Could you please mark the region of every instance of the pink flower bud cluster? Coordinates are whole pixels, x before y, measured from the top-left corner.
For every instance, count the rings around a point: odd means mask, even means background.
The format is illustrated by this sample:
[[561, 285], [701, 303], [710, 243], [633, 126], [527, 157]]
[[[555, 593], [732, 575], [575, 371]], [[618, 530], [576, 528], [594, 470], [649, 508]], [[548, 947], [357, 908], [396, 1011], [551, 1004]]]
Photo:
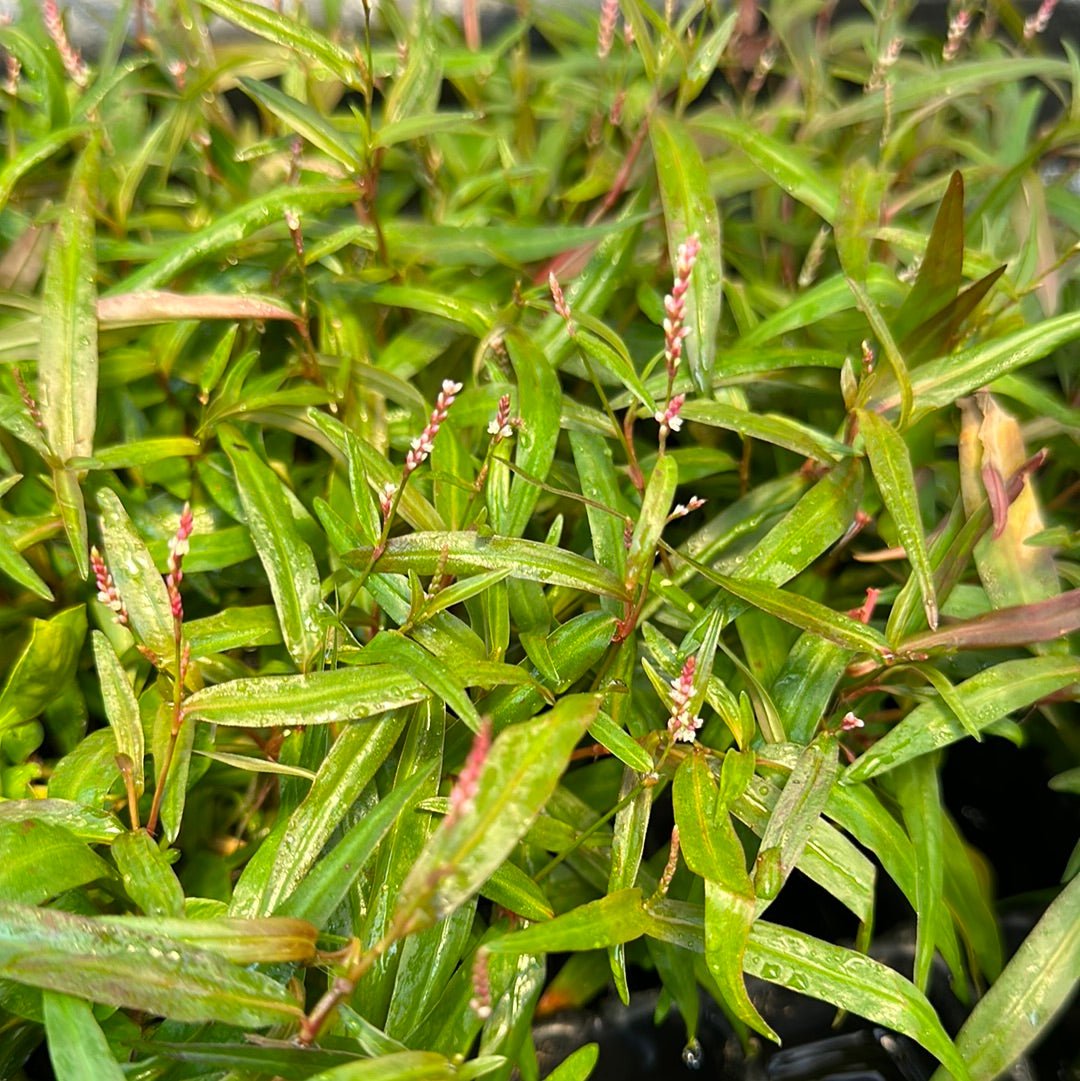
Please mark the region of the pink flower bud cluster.
[[694, 678], [696, 667], [696, 658], [690, 655], [685, 662], [678, 678], [670, 682], [671, 692], [671, 713], [667, 727], [674, 740], [678, 742], [694, 742], [696, 735], [702, 724], [702, 719], [691, 714], [690, 707], [694, 691]]
[[567, 325], [567, 329], [570, 336], [574, 335], [575, 329], [570, 308], [558, 279], [553, 271], [550, 271], [548, 282], [556, 312], [563, 318]]
[[389, 517], [392, 507], [394, 498], [398, 490], [398, 485], [394, 482], [386, 482], [380, 492], [380, 509], [384, 520]]
[[843, 718], [840, 726], [842, 731], [853, 731], [864, 727], [864, 721], [860, 718], [852, 711], [848, 711]]
[[66, 33], [56, 0], [42, 0], [42, 11], [43, 21], [47, 32], [57, 48], [62, 63], [68, 75], [81, 90], [88, 85], [88, 73], [79, 53], [71, 44]]
[[669, 375], [672, 379], [681, 361], [683, 339], [691, 332], [684, 325], [686, 310], [686, 296], [690, 282], [690, 278], [700, 251], [700, 240], [695, 232], [677, 250], [674, 282], [671, 294], [665, 297], [665, 317], [663, 324], [665, 335], [665, 361]]
[[619, 0], [603, 0], [599, 17], [598, 38], [598, 56], [602, 61], [609, 55], [613, 44], [616, 27], [620, 12], [620, 5]]
[[116, 622], [122, 625], [126, 625], [128, 621], [126, 609], [110, 571], [109, 571], [102, 555], [96, 546], [92, 546], [90, 552], [91, 567], [93, 571], [98, 591], [97, 596], [99, 601], [113, 612]]
[[496, 444], [505, 439], [512, 437], [515, 426], [510, 417], [510, 397], [507, 393], [500, 397], [495, 418], [489, 424], [487, 430]]
[[404, 474], [406, 478], [429, 457], [433, 449], [435, 438], [442, 424], [447, 418], [448, 412], [456, 397], [462, 389], [462, 384], [449, 380], [444, 380], [433, 411], [427, 425], [421, 434], [412, 441], [405, 463]]
[[490, 1016], [492, 1011], [491, 1002], [491, 992], [488, 963], [489, 959], [488, 951], [482, 947], [475, 954], [471, 973], [472, 977], [473, 994], [468, 1005], [480, 1020], [487, 1020]]
[[661, 896], [666, 896], [678, 866], [678, 860], [681, 844], [680, 834], [678, 824], [672, 827], [669, 850], [669, 856], [657, 887], [657, 893]]
[[669, 522], [679, 518], [684, 517], [705, 505], [706, 500], [695, 495], [690, 497], [687, 504], [676, 504], [668, 517]]
[[946, 42], [943, 48], [942, 57], [945, 62], [950, 62], [956, 58], [959, 53], [960, 49], [971, 23], [971, 11], [966, 8], [960, 8], [949, 22]]
[[35, 426], [40, 430], [44, 432], [44, 423], [36, 402], [29, 390], [19, 368], [15, 366], [12, 370], [13, 378], [27, 412]]
[[1036, 12], [1025, 20], [1023, 35], [1026, 40], [1030, 40], [1046, 30], [1058, 4], [1058, 0], [1043, 0]]
[[179, 587], [183, 579], [182, 562], [189, 549], [189, 539], [193, 531], [193, 515], [189, 504], [185, 503], [176, 534], [170, 539], [166, 581], [174, 621], [178, 624], [183, 621], [183, 606]]
[[444, 822], [444, 828], [451, 827], [472, 804], [478, 789], [479, 779], [491, 745], [491, 721], [486, 718], [482, 720], [480, 729], [476, 735], [466, 761], [450, 794], [450, 807]]
[[653, 418], [660, 424], [662, 432], [665, 436], [668, 430], [678, 432], [681, 428], [683, 422], [680, 413], [685, 400], [685, 394], [681, 393], [672, 397], [664, 410], [657, 410]]

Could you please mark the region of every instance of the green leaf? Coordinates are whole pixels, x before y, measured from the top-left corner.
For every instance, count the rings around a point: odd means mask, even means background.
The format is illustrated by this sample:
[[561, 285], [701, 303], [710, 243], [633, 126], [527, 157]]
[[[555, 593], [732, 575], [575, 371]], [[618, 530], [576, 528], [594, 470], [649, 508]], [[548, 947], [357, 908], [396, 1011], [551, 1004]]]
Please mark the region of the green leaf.
[[229, 726], [264, 728], [291, 726], [301, 717], [305, 724], [326, 724], [368, 719], [393, 709], [423, 700], [429, 693], [419, 681], [405, 675], [395, 666], [380, 664], [313, 672], [299, 675], [253, 677], [233, 680], [199, 690], [185, 700], [185, 714], [188, 718]]
[[[494, 570], [506, 570], [512, 577], [622, 598], [625, 590], [612, 573], [578, 554], [539, 542], [499, 536], [481, 536], [473, 532], [417, 532], [390, 539], [377, 565], [381, 571], [429, 575], [444, 573], [462, 576]], [[349, 554], [344, 561], [353, 566], [364, 567], [371, 563], [372, 549], [363, 548]]]
[[590, 950], [632, 941], [645, 932], [650, 923], [642, 904], [641, 889], [626, 888], [579, 906], [549, 921], [533, 924], [527, 928], [498, 936], [485, 943], [485, 948], [492, 953], [531, 954]]
[[575, 1050], [547, 1075], [545, 1081], [587, 1081], [598, 1061], [599, 1055], [599, 1045], [595, 1043], [589, 1043]]
[[405, 723], [405, 714], [399, 711], [368, 726], [352, 725], [340, 734], [321, 766], [306, 796], [284, 823], [280, 823], [245, 868], [236, 885], [230, 907], [230, 916], [262, 916], [275, 912], [279, 905], [295, 891], [316, 862], [326, 843], [389, 754], [400, 736]]
[[[561, 390], [557, 376], [545, 354], [527, 335], [514, 331], [504, 337], [517, 382], [517, 392], [512, 401], [512, 411], [522, 418], [523, 426], [516, 432], [514, 453], [516, 466], [531, 477], [545, 480], [553, 462], [560, 429]], [[514, 537], [522, 535], [540, 495], [540, 489], [520, 474], [511, 479], [507, 504], [495, 503], [492, 509], [492, 522], [497, 532]], [[493, 463], [493, 469], [504, 468]]]
[[0, 212], [4, 209], [19, 180], [37, 166], [47, 160], [70, 143], [83, 136], [89, 128], [83, 123], [53, 130], [23, 148], [8, 160], [0, 171]]
[[917, 931], [913, 983], [926, 992], [934, 955], [934, 927], [946, 915], [940, 910], [943, 905], [944, 877], [943, 843], [943, 814], [938, 777], [939, 763], [932, 756], [923, 756], [904, 763], [894, 773], [900, 807], [906, 829], [912, 840], [915, 856], [915, 880]]
[[347, 895], [381, 841], [399, 816], [411, 811], [432, 771], [433, 764], [426, 770], [420, 770], [399, 785], [351, 827], [327, 855], [323, 856], [289, 896], [273, 910], [277, 915], [294, 917], [306, 920], [322, 929]]
[[[1080, 969], [1080, 875], [1062, 890], [1018, 949], [998, 979], [976, 1005], [957, 1037], [957, 1047], [967, 1065], [972, 1081], [989, 1081], [1002, 1075], [1039, 1038], [1077, 991], [1077, 974]], [[931, 1081], [945, 1081], [940, 1069]]]
[[711, 387], [717, 352], [716, 336], [721, 314], [722, 288], [721, 222], [716, 200], [711, 196], [706, 169], [700, 153], [689, 132], [679, 121], [657, 112], [652, 115], [649, 127], [665, 220], [670, 263], [676, 265], [678, 248], [693, 234], [698, 234], [701, 248], [690, 279], [685, 324], [692, 330], [685, 344], [694, 383], [702, 393]]
[[336, 1067], [311, 1076], [307, 1081], [454, 1081], [458, 1076], [458, 1068], [442, 1055], [428, 1051], [403, 1051]]
[[[156, 289], [168, 284], [190, 267], [223, 251], [233, 249], [254, 232], [282, 219], [284, 212], [290, 210], [301, 215], [316, 215], [335, 206], [346, 204], [355, 199], [355, 187], [338, 182], [276, 188], [222, 215], [197, 233], [184, 235], [141, 268], [119, 282], [109, 291], [111, 295]], [[264, 12], [271, 19], [282, 20], [282, 16], [266, 11], [254, 4], [244, 3], [244, 7]], [[213, 0], [214, 4], [239, 3], [243, 0]], [[294, 20], [287, 20], [291, 26], [300, 26]]]
[[81, 605], [61, 612], [47, 621], [34, 619], [30, 623], [30, 638], [10, 669], [0, 695], [0, 733], [34, 718], [60, 693], [73, 675], [86, 631], [86, 609]]
[[673, 455], [666, 455], [658, 459], [646, 487], [640, 510], [626, 558], [626, 592], [633, 594], [641, 583], [647, 582], [656, 558], [656, 549], [669, 515], [678, 480], [678, 465]]
[[[819, 821], [839, 772], [836, 738], [830, 735], [820, 735], [801, 752], [775, 805], [761, 839], [758, 860], [769, 851], [776, 851], [780, 886], [786, 880], [801, 858], [815, 826]], [[771, 899], [767, 893], [759, 889], [766, 899]]]
[[283, 121], [285, 131], [299, 135], [343, 166], [355, 172], [364, 168], [364, 156], [359, 146], [360, 139], [355, 136], [351, 139], [335, 127], [314, 108], [284, 93], [269, 83], [241, 76], [239, 82], [249, 96]]
[[91, 844], [110, 844], [125, 831], [118, 819], [110, 813], [67, 800], [52, 798], [43, 799], [9, 800], [0, 801], [0, 822], [33, 820], [63, 827], [78, 839]]
[[551, 919], [554, 915], [551, 903], [541, 889], [527, 873], [508, 860], [498, 868], [481, 888], [481, 894], [505, 910], [526, 920], [533, 921]]
[[[955, 690], [969, 717], [980, 731], [1014, 711], [1023, 708], [1080, 680], [1080, 661], [1065, 656], [1044, 656], [1003, 662], [985, 670], [958, 685]], [[967, 734], [964, 727], [944, 700], [934, 700], [918, 706], [846, 770], [842, 778], [843, 783], [851, 784], [864, 781], [877, 774], [963, 738]]]
[[760, 126], [740, 117], [723, 115], [712, 109], [705, 115], [694, 120], [695, 126], [722, 137], [742, 151], [759, 170], [775, 182], [788, 194], [808, 206], [831, 225], [835, 220], [839, 196], [836, 188], [823, 179], [821, 166], [789, 138], [782, 140], [762, 130]]
[[266, 40], [284, 47], [292, 54], [321, 64], [348, 87], [358, 90], [362, 89], [361, 69], [350, 53], [301, 21], [247, 0], [198, 0], [201, 4], [222, 18]]
[[120, 920], [102, 921], [50, 909], [0, 902], [0, 964], [6, 978], [31, 986], [67, 993], [102, 1003], [187, 1022], [215, 1021], [248, 1029], [298, 1021], [301, 1013], [288, 991], [265, 975], [229, 964], [217, 956], [149, 931], [124, 927]]
[[113, 447], [101, 448], [88, 458], [74, 458], [71, 462], [72, 466], [79, 469], [104, 470], [136, 468], [172, 458], [197, 456], [202, 450], [202, 445], [196, 440], [186, 437], [166, 437], [136, 440]]
[[232, 429], [221, 428], [218, 437], [232, 464], [251, 537], [270, 583], [286, 647], [301, 671], [307, 671], [321, 650], [324, 636], [321, 586], [319, 574], [311, 549], [299, 536], [281, 480], [256, 454], [252, 448]]
[[94, 657], [107, 717], [115, 735], [117, 751], [127, 756], [131, 762], [132, 781], [136, 794], [141, 796], [144, 789], [144, 737], [138, 703], [128, 678], [109, 640], [102, 632], [95, 630], [91, 634]]
[[[920, 366], [911, 380], [914, 402], [911, 418], [912, 424], [941, 407], [952, 407], [958, 399], [1006, 374], [1040, 359], [1080, 336], [1080, 312], [1068, 312], [1015, 332], [994, 337], [951, 355], [930, 361]], [[887, 411], [895, 408], [899, 401], [899, 395], [888, 387], [884, 393], [874, 394], [871, 404], [875, 410]]]
[[119, 837], [113, 842], [112, 855], [121, 876], [125, 891], [146, 917], [182, 917], [184, 912], [184, 893], [179, 881], [158, 845], [144, 830], [138, 830]]
[[598, 712], [599, 698], [589, 695], [572, 695], [561, 700], [553, 709], [536, 720], [506, 728], [496, 738], [486, 758], [476, 794], [455, 820], [445, 818], [414, 866], [401, 891], [402, 912], [419, 909], [443, 919], [477, 892], [532, 824], [556, 786], [572, 750]]
[[856, 414], [870, 464], [882, 498], [895, 523], [900, 539], [919, 585], [929, 626], [936, 630], [938, 623], [938, 610], [932, 566], [928, 554], [910, 456], [904, 440], [890, 424], [875, 412], [859, 409]]
[[866, 282], [874, 234], [880, 222], [882, 201], [888, 184], [888, 177], [876, 169], [863, 157], [855, 161], [846, 163], [842, 174], [839, 204], [834, 227], [837, 252], [846, 276], [862, 284]]
[[42, 996], [43, 1017], [50, 1058], [56, 1076], [67, 1081], [122, 1081], [126, 1076], [110, 1050], [107, 1040], [95, 1017], [90, 1002], [57, 992], [45, 991]]
[[626, 765], [640, 773], [650, 772], [654, 767], [653, 758], [640, 744], [615, 723], [608, 714], [600, 712], [589, 727], [588, 732], [591, 737]]
[[97, 495], [108, 566], [127, 612], [130, 625], [135, 635], [167, 665], [173, 663], [174, 649], [174, 627], [167, 588], [145, 544], [132, 523], [118, 495], [110, 489], [102, 488]]
[[962, 174], [954, 170], [937, 213], [915, 282], [900, 308], [892, 319], [893, 330], [898, 340], [903, 339], [919, 325], [946, 307], [956, 298], [963, 277], [964, 231], [964, 186]]
[[[92, 454], [96, 420], [98, 363], [95, 277], [94, 212], [101, 141], [96, 136], [89, 141], [72, 174], [67, 199], [49, 249], [43, 292], [41, 336], [38, 373], [41, 417], [49, 447], [61, 464], [73, 457]], [[79, 571], [85, 563], [85, 545]]]
[[755, 976], [833, 1004], [909, 1036], [935, 1055], [958, 1081], [966, 1081], [969, 1072], [929, 1002], [912, 984], [892, 969], [852, 950], [838, 947], [794, 930], [759, 920], [754, 926], [747, 954], [746, 970]]
[[361, 661], [384, 662], [397, 669], [404, 677], [417, 680], [429, 691], [444, 702], [475, 732], [480, 729], [480, 716], [464, 688], [468, 683], [464, 669], [455, 670], [415, 642], [394, 631], [383, 631], [374, 637], [361, 654]]
[[777, 1040], [776, 1034], [760, 1015], [749, 998], [743, 978], [744, 956], [755, 914], [754, 888], [745, 866], [745, 854], [708, 766], [703, 757], [693, 753], [677, 770], [673, 786], [673, 802], [681, 849], [689, 869], [705, 879], [704, 946], [707, 965], [728, 1007], [743, 1023], [770, 1039]]
[[30, 817], [21, 821], [0, 820], [0, 901], [34, 905], [40, 904], [68, 890], [102, 878], [109, 878], [111, 873], [107, 864], [64, 827]]
[[681, 414], [684, 419], [734, 431], [746, 437], [758, 439], [787, 449], [797, 454], [830, 464], [852, 454], [850, 447], [790, 418], [778, 414], [754, 412], [715, 401], [689, 401], [684, 406]]
[[0, 570], [15, 582], [27, 589], [43, 600], [51, 602], [55, 599], [50, 589], [16, 547], [6, 532], [0, 528]]

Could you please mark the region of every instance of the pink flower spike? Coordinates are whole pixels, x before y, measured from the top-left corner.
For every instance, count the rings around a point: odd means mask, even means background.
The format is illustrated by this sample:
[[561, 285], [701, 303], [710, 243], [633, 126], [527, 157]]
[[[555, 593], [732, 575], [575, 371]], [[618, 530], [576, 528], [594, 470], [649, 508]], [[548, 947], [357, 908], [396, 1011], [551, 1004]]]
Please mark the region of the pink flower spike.
[[706, 500], [695, 495], [690, 498], [687, 504], [677, 504], [668, 516], [668, 522], [679, 518], [684, 517], [705, 505]]
[[681, 429], [682, 421], [680, 413], [685, 400], [685, 394], [681, 393], [672, 397], [664, 411], [657, 411], [654, 416], [664, 432], [668, 430], [677, 432]]
[[1030, 40], [1046, 30], [1058, 4], [1058, 0], [1043, 0], [1037, 12], [1026, 19], [1023, 30], [1024, 40]]
[[404, 477], [408, 476], [428, 458], [433, 450], [434, 440], [456, 397], [462, 389], [462, 384], [451, 380], [444, 380], [433, 411], [427, 425], [419, 437], [413, 440], [406, 458]]
[[945, 62], [950, 62], [956, 58], [969, 28], [971, 21], [971, 11], [966, 8], [960, 8], [950, 21], [947, 34], [947, 39], [942, 52], [942, 57]]
[[696, 667], [696, 658], [692, 654], [685, 662], [678, 678], [670, 682], [671, 692], [671, 710], [667, 727], [674, 740], [678, 742], [693, 742], [702, 724], [701, 717], [691, 715], [690, 708], [694, 692], [694, 678]]
[[599, 17], [598, 38], [598, 56], [602, 61], [610, 54], [620, 11], [620, 5], [619, 0], [603, 0]]
[[513, 436], [513, 426], [510, 419], [510, 397], [507, 393], [500, 397], [495, 418], [489, 424], [487, 430], [496, 444]]
[[91, 567], [93, 571], [98, 592], [97, 597], [99, 601], [113, 612], [116, 622], [122, 625], [126, 625], [128, 621], [126, 609], [102, 555], [95, 545], [90, 550]]
[[69, 78], [81, 89], [85, 89], [89, 81], [87, 69], [79, 53], [71, 44], [68, 38], [56, 0], [42, 0], [41, 10], [45, 28], [56, 47]]
[[665, 362], [669, 376], [672, 380], [681, 361], [683, 339], [688, 336], [690, 330], [683, 325], [686, 312], [686, 294], [689, 288], [690, 278], [700, 251], [700, 240], [696, 232], [677, 248], [674, 280], [671, 294], [665, 297], [665, 317], [663, 324], [665, 335]]
[[490, 1017], [492, 1011], [491, 1002], [491, 991], [488, 966], [489, 955], [487, 950], [481, 946], [476, 952], [472, 968], [472, 976], [473, 994], [468, 1005], [481, 1021]]
[[561, 286], [554, 272], [552, 270], [549, 274], [548, 282], [555, 309], [558, 315], [563, 318], [567, 325], [568, 332], [572, 337], [575, 332], [575, 328], [572, 317], [572, 313]]
[[483, 717], [479, 732], [475, 735], [473, 743], [461, 772], [450, 794], [450, 808], [444, 822], [444, 828], [450, 828], [472, 804], [478, 789], [478, 782], [491, 745], [492, 732], [490, 719]]
[[183, 606], [179, 588], [183, 578], [182, 564], [184, 556], [189, 552], [189, 539], [193, 531], [194, 523], [190, 504], [185, 503], [176, 534], [169, 540], [169, 555], [167, 561], [167, 570], [166, 583], [174, 620], [178, 625], [183, 619]]
[[380, 494], [380, 509], [384, 519], [389, 516], [393, 501], [398, 489], [398, 485], [393, 482], [386, 482], [383, 487]]

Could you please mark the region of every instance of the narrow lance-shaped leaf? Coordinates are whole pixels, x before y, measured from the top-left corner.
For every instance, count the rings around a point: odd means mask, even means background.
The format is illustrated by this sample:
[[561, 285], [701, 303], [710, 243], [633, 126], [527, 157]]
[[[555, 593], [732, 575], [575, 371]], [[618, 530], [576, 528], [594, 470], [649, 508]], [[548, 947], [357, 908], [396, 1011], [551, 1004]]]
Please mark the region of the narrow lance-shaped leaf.
[[[1039, 1038], [1076, 992], [1080, 961], [1080, 876], [1074, 876], [1050, 906], [1017, 951], [998, 979], [976, 1005], [957, 1037], [957, 1046], [968, 1067], [972, 1081], [989, 1081], [1002, 1075]], [[939, 1070], [931, 1081], [946, 1081], [943, 1072]]]
[[104, 488], [97, 493], [109, 570], [126, 609], [131, 628], [135, 635], [166, 664], [172, 663], [174, 651], [174, 632], [170, 601], [164, 580], [157, 570], [148, 549], [132, 523], [118, 495], [110, 489]]
[[320, 576], [311, 549], [299, 536], [280, 479], [233, 430], [224, 428], [219, 433], [219, 438], [232, 463], [249, 530], [270, 583], [286, 646], [298, 667], [305, 672], [313, 662], [321, 647], [323, 638]]
[[933, 574], [920, 515], [913, 471], [908, 449], [899, 433], [876, 412], [860, 409], [856, 413], [872, 471], [885, 504], [893, 518], [908, 559], [918, 580], [929, 627], [936, 630], [938, 623], [938, 612]]
[[943, 857], [943, 815], [938, 778], [938, 764], [932, 756], [921, 756], [905, 763], [894, 772], [900, 806], [906, 828], [914, 846], [917, 927], [914, 972], [914, 984], [922, 990], [926, 990], [934, 954], [934, 926], [943, 917], [944, 866]]
[[96, 190], [101, 141], [95, 137], [88, 143], [73, 172], [67, 199], [49, 249], [43, 294], [39, 381], [41, 417], [48, 443], [59, 464], [74, 456], [87, 456], [92, 453], [97, 409], [97, 323], [95, 281], [96, 267], [93, 206]]
[[30, 638], [8, 672], [0, 697], [0, 732], [33, 719], [59, 694], [74, 672], [86, 631], [86, 614], [84, 606], [80, 605], [61, 612], [49, 620], [31, 620]]
[[765, 900], [771, 900], [799, 861], [826, 804], [839, 770], [835, 736], [821, 735], [802, 751], [774, 807], [762, 837], [755, 867], [755, 873], [773, 858], [769, 854], [775, 851], [776, 881], [766, 890], [758, 880], [758, 893]]
[[775, 1041], [776, 1034], [760, 1015], [749, 998], [743, 977], [744, 956], [755, 913], [754, 888], [745, 867], [745, 855], [707, 764], [701, 756], [693, 753], [677, 770], [673, 787], [674, 810], [683, 855], [689, 868], [705, 880], [704, 942], [706, 962], [724, 997], [724, 1001], [737, 1017], [756, 1031]]
[[6, 978], [28, 985], [66, 993], [106, 1004], [189, 1022], [213, 1021], [248, 1028], [298, 1021], [301, 1012], [286, 989], [265, 975], [232, 965], [209, 952], [184, 945], [152, 931], [124, 927], [118, 920], [101, 921], [56, 910], [0, 902], [0, 964]]
[[[1080, 661], [1068, 657], [1049, 656], [1006, 661], [980, 672], [955, 688], [970, 719], [981, 730], [1017, 709], [1021, 709], [1080, 680]], [[842, 782], [849, 783], [863, 781], [917, 756], [925, 754], [963, 738], [966, 734], [964, 726], [942, 699], [921, 704], [846, 770]]]
[[115, 735], [118, 752], [127, 756], [131, 762], [132, 780], [137, 795], [141, 795], [144, 788], [144, 737], [137, 700], [128, 678], [109, 640], [102, 632], [95, 630], [92, 634], [93, 651], [107, 717]]
[[446, 818], [413, 868], [401, 891], [401, 911], [443, 918], [469, 899], [495, 870], [534, 821], [558, 782], [571, 752], [598, 712], [600, 701], [597, 696], [575, 695], [563, 698], [555, 708], [535, 720], [504, 729], [492, 745], [480, 777], [478, 790], [456, 819]]
[[897, 339], [903, 339], [921, 323], [946, 306], [956, 297], [962, 278], [964, 246], [964, 187], [962, 173], [954, 171], [937, 213], [915, 283], [891, 322]]
[[156, 842], [143, 830], [136, 830], [116, 839], [112, 847], [113, 858], [121, 875], [125, 891], [146, 917], [182, 917], [184, 909], [184, 893], [179, 881]]
[[94, 1016], [91, 1004], [83, 999], [47, 990], [42, 996], [43, 1017], [50, 1058], [57, 1077], [70, 1081], [123, 1081], [125, 1074], [111, 1052], [106, 1037]]
[[[473, 532], [416, 532], [390, 540], [377, 565], [379, 571], [465, 575], [507, 569], [511, 576], [598, 594], [619, 597], [625, 596], [623, 586], [611, 572], [579, 554], [539, 542], [498, 536], [485, 537]], [[354, 566], [366, 566], [371, 560], [372, 550], [364, 548], [345, 556], [345, 562]]]
[[692, 330], [686, 343], [692, 377], [699, 390], [705, 392], [711, 385], [716, 359], [716, 334], [721, 314], [722, 288], [721, 224], [716, 202], [709, 189], [708, 176], [702, 157], [688, 130], [678, 121], [657, 112], [652, 116], [649, 126], [666, 226], [670, 261], [675, 266], [677, 249], [692, 235], [697, 234], [701, 248], [691, 277], [687, 301], [686, 325]]

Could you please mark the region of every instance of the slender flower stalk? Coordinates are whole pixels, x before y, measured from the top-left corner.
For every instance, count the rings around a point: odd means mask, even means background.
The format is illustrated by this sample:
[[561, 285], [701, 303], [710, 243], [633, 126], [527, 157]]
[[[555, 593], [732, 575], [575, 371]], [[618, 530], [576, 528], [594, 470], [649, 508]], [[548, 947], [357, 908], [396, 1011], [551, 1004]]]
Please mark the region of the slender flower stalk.
[[128, 625], [128, 616], [123, 601], [116, 586], [112, 575], [107, 566], [101, 553], [97, 547], [93, 546], [90, 551], [90, 560], [98, 591], [97, 596], [99, 601], [113, 612], [115, 620], [119, 625]]
[[702, 718], [691, 715], [690, 708], [694, 692], [694, 678], [696, 667], [696, 658], [692, 654], [685, 662], [678, 678], [670, 682], [671, 692], [671, 711], [667, 726], [670, 734], [676, 742], [694, 742], [696, 735], [702, 724]]
[[88, 71], [79, 53], [71, 44], [68, 38], [56, 0], [42, 0], [42, 17], [47, 32], [57, 48], [62, 63], [68, 75], [80, 89], [85, 89], [89, 83]]

